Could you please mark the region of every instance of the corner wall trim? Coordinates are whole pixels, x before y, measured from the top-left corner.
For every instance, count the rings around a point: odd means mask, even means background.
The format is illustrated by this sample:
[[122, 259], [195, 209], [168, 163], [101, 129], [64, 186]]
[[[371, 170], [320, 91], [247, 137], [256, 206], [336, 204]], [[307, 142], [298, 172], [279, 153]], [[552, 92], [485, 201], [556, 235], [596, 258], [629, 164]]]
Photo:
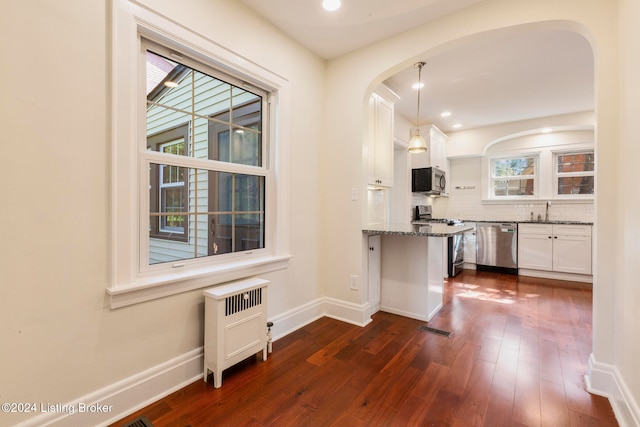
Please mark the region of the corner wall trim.
[[621, 427], [632, 427], [640, 426], [640, 409], [638, 405], [616, 366], [596, 361], [594, 354], [592, 353], [589, 358], [589, 372], [585, 376], [585, 380], [588, 392], [608, 398], [617, 420]]

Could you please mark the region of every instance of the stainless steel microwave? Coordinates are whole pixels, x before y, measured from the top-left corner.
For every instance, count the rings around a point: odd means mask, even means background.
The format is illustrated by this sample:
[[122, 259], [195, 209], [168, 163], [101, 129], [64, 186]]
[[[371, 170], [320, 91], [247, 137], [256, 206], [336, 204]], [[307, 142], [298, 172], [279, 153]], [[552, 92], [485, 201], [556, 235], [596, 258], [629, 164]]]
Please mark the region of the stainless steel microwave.
[[412, 169], [412, 192], [417, 193], [425, 193], [434, 195], [438, 195], [445, 192], [446, 181], [445, 172], [439, 169], [432, 167], [428, 167], [426, 168], [422, 168]]

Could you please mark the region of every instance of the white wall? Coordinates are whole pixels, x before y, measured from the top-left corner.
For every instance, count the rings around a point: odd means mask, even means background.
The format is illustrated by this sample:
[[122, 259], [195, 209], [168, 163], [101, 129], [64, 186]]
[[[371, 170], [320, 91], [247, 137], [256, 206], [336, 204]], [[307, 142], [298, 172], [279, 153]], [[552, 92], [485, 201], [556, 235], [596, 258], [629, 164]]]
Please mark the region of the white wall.
[[[640, 171], [637, 160], [640, 156], [640, 122], [638, 118], [640, 111], [640, 79], [640, 51], [638, 43], [640, 39], [640, 28], [637, 23], [640, 16], [640, 3], [635, 0], [621, 0], [619, 17], [620, 21], [620, 67], [619, 72], [621, 101], [620, 106], [620, 147], [615, 167], [620, 175], [620, 187], [617, 192], [620, 196], [620, 210], [616, 219], [619, 220], [617, 232], [620, 236], [617, 265], [621, 272], [618, 285], [612, 290], [616, 315], [612, 317], [617, 344], [615, 365], [635, 399], [636, 405], [640, 398], [640, 375], [637, 368], [640, 357], [640, 334], [638, 334], [640, 293], [637, 268], [640, 264], [640, 223], [639, 219], [640, 205], [640, 191], [637, 186], [640, 181]], [[609, 323], [597, 324], [600, 334], [605, 333], [601, 328], [608, 327]], [[636, 418], [636, 422], [640, 423], [640, 419]]]
[[[0, 361], [0, 401], [66, 403], [200, 347], [203, 340], [203, 291], [194, 291], [114, 310], [108, 308], [105, 290], [110, 282], [110, 162], [111, 144], [109, 132], [110, 2], [70, 0], [61, 2], [7, 2], [0, 20], [1, 54], [6, 61], [2, 81], [2, 136], [0, 140], [5, 177], [12, 183], [4, 188], [0, 222], [4, 225], [0, 253]], [[324, 63], [233, 0], [170, 2], [148, 0], [147, 5], [240, 55], [288, 79], [292, 96], [289, 128], [280, 129], [281, 135], [291, 141], [288, 180], [278, 183], [290, 192], [291, 245], [292, 258], [289, 269], [271, 274], [269, 318], [309, 303], [323, 294], [317, 274], [321, 260], [318, 250], [320, 211], [318, 197], [327, 187], [320, 185], [319, 151], [323, 109]], [[0, 425], [12, 425], [34, 414], [2, 414]]]
[[[0, 219], [4, 226], [0, 254], [0, 340], [0, 396], [2, 401], [66, 402], [202, 346], [202, 292], [195, 291], [111, 311], [107, 306], [105, 290], [110, 280], [110, 198], [109, 43], [109, 3], [70, 0], [63, 2], [8, 2], [0, 18], [0, 48], [5, 60], [1, 91], [3, 173], [12, 183], [4, 188]], [[147, 4], [227, 48], [286, 77], [292, 86], [291, 128], [281, 130], [292, 140], [289, 181], [279, 183], [289, 187], [292, 219], [291, 248], [294, 257], [288, 270], [270, 274], [270, 318], [326, 295], [357, 306], [365, 302], [366, 292], [349, 290], [349, 275], [361, 273], [363, 253], [361, 229], [367, 180], [361, 162], [367, 95], [379, 82], [430, 53], [486, 31], [527, 31], [539, 26], [583, 31], [594, 47], [596, 71], [596, 133], [598, 190], [595, 218], [597, 223], [594, 301], [594, 359], [598, 368], [612, 367], [626, 384], [632, 408], [640, 396], [640, 382], [635, 363], [640, 358], [638, 292], [634, 268], [640, 261], [638, 213], [640, 207], [637, 193], [640, 126], [637, 120], [640, 67], [636, 42], [640, 37], [638, 3], [634, 0], [620, 0], [619, 14], [611, 0], [541, 0], [537, 1], [487, 0], [462, 11], [324, 64], [233, 0], [173, 2], [145, 0]], [[30, 415], [1, 415], [0, 424], [9, 426]], [[621, 24], [621, 64], [618, 57], [617, 18]], [[360, 188], [361, 200], [351, 201], [351, 188]]]
[[[473, 220], [529, 221], [532, 211], [535, 219], [540, 214], [544, 219], [547, 199], [553, 201], [549, 211], [551, 220], [567, 220], [589, 222], [595, 222], [594, 200], [573, 200], [559, 199], [553, 195], [553, 153], [557, 151], [594, 149], [594, 133], [592, 129], [583, 129], [594, 126], [582, 124], [583, 117], [593, 117], [592, 113], [586, 114], [551, 117], [544, 120], [519, 122], [463, 131], [463, 136], [454, 131], [451, 135], [457, 157], [451, 158], [449, 178], [451, 196], [436, 198], [428, 201], [434, 208], [434, 218], [455, 218]], [[508, 202], [488, 201], [488, 160], [491, 156], [510, 155], [515, 153], [533, 153], [539, 156], [538, 170], [539, 176], [538, 195], [535, 200], [518, 203]], [[546, 123], [555, 123], [556, 132], [542, 135], [538, 130]], [[563, 126], [566, 130], [559, 131], [557, 126]]]
[[[622, 256], [624, 237], [622, 220], [631, 216], [636, 202], [623, 201], [618, 189], [624, 177], [620, 169], [620, 144], [631, 144], [631, 138], [621, 142], [618, 135], [620, 99], [618, 89], [619, 74], [617, 12], [615, 1], [601, 0], [586, 2], [578, 0], [544, 0], [533, 2], [505, 0], [488, 0], [476, 4], [460, 12], [330, 61], [327, 70], [327, 103], [324, 157], [326, 183], [336, 195], [334, 204], [323, 203], [323, 257], [322, 280], [326, 285], [328, 296], [347, 300], [357, 304], [365, 302], [366, 294], [348, 290], [348, 276], [362, 269], [363, 257], [360, 233], [356, 232], [365, 204], [349, 200], [350, 189], [355, 186], [365, 189], [365, 178], [362, 166], [362, 153], [364, 108], [367, 95], [379, 82], [429, 54], [463, 42], [466, 37], [480, 37], [484, 31], [501, 30], [506, 37], [512, 31], [533, 31], [537, 28], [574, 30], [585, 36], [594, 48], [596, 88], [595, 134], [597, 163], [596, 189], [598, 197], [594, 210], [595, 232], [594, 338], [592, 359], [607, 367], [615, 367], [622, 349], [630, 351], [629, 361], [640, 356], [636, 339], [626, 329], [618, 335], [611, 333], [617, 324], [615, 319], [623, 315], [630, 324], [636, 325], [640, 320], [631, 308], [623, 314], [616, 314], [620, 308], [616, 303], [619, 292], [631, 293], [630, 265], [626, 284], [621, 282], [621, 263], [631, 260], [629, 255]], [[634, 59], [637, 55], [630, 40], [638, 40], [638, 31], [631, 28], [633, 19], [637, 20], [637, 7], [627, 0], [624, 11], [634, 17], [625, 19], [624, 31], [630, 35], [626, 52]], [[626, 368], [624, 374], [632, 388], [628, 397], [634, 405], [640, 395], [640, 386], [634, 372]], [[637, 93], [638, 84], [629, 77], [622, 84], [629, 94]], [[633, 114], [628, 115], [627, 129], [631, 135], [637, 135], [637, 125], [631, 124]], [[625, 247], [630, 250], [632, 259], [637, 258], [638, 248]], [[606, 374], [593, 379], [607, 381]], [[625, 158], [625, 164], [632, 168], [630, 158]], [[334, 105], [342, 105], [342, 110], [332, 109]], [[635, 177], [636, 171], [627, 173]]]
[[[539, 213], [544, 219], [546, 206], [546, 199], [520, 203], [506, 202], [498, 203], [494, 202], [482, 203], [482, 187], [481, 183], [482, 165], [482, 157], [468, 157], [464, 158], [452, 159], [450, 166], [450, 179], [451, 188], [450, 197], [433, 198], [434, 218], [454, 218], [470, 220], [528, 221], [532, 211], [536, 219]], [[590, 222], [594, 222], [594, 205], [592, 201], [588, 202], [562, 201], [554, 200], [550, 208], [550, 219], [557, 221], [561, 220]], [[461, 189], [456, 189], [456, 187], [468, 187]]]

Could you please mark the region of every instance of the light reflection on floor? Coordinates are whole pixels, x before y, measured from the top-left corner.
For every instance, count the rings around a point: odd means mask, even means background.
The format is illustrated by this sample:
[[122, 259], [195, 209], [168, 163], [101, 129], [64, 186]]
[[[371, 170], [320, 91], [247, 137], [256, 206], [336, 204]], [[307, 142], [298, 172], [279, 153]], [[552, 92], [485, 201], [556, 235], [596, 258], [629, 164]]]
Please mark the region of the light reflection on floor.
[[520, 295], [519, 296], [517, 291], [508, 289], [502, 290], [491, 288], [481, 288], [481, 286], [467, 283], [455, 283], [455, 295], [460, 297], [480, 300], [494, 302], [502, 304], [514, 304], [516, 299], [525, 300], [525, 299], [538, 298], [539, 294], [528, 293]]

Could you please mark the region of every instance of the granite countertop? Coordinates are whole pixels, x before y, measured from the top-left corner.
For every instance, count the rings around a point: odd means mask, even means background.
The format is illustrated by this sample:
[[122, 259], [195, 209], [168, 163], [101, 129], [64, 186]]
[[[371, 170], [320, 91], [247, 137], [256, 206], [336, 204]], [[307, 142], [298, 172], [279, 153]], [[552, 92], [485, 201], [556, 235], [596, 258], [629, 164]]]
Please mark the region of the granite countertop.
[[[574, 221], [568, 220], [540, 220], [542, 221], [532, 220], [534, 221], [528, 220], [521, 221], [515, 220], [507, 220], [503, 219], [497, 220], [490, 220], [482, 219], [484, 220], [468, 219], [461, 219], [462, 222], [467, 222], [486, 223], [484, 222], [499, 223], [501, 222], [506, 223], [512, 223], [535, 224], [554, 224], [577, 225], [593, 225], [593, 222]], [[442, 219], [436, 218], [431, 220], [435, 222], [446, 222], [448, 219]]]
[[560, 220], [554, 221], [550, 220], [546, 221], [543, 220], [539, 221], [535, 220], [531, 221], [532, 220], [528, 220], [526, 221], [517, 221], [517, 223], [530, 224], [552, 224], [575, 225], [593, 225], [593, 223], [591, 222], [574, 221]]
[[473, 229], [473, 227], [467, 226], [450, 226], [441, 223], [421, 224], [380, 224], [368, 225], [361, 231], [366, 234], [379, 234], [392, 235], [415, 236], [448, 237], [453, 235], [460, 234]]

